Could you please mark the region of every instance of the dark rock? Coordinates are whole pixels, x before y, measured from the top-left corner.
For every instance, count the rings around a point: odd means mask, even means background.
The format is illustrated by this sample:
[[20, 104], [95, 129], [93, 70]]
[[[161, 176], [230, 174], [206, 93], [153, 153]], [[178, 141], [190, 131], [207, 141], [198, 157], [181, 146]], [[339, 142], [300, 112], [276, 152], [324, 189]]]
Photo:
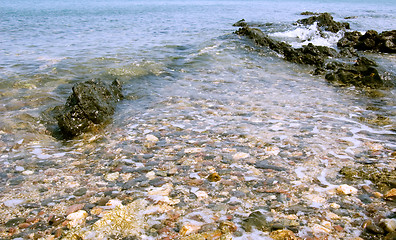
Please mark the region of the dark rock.
[[389, 233], [385, 236], [384, 240], [396, 240], [396, 231]]
[[22, 176], [16, 176], [18, 177], [11, 178], [8, 180], [8, 184], [11, 185], [17, 185], [21, 184], [24, 180], [24, 177]]
[[49, 222], [49, 225], [53, 226], [57, 226], [63, 222], [65, 221], [65, 217], [61, 216], [57, 216], [55, 215], [50, 218], [48, 224]]
[[269, 169], [277, 171], [286, 171], [287, 169], [283, 167], [276, 166], [268, 163], [268, 161], [264, 160], [257, 162], [255, 165], [256, 168], [265, 169]]
[[324, 62], [327, 57], [335, 57], [339, 55], [336, 50], [323, 46], [316, 46], [311, 43], [301, 48], [297, 49], [286, 43], [277, 41], [269, 37], [260, 30], [261, 29], [246, 27], [241, 27], [236, 33], [240, 35], [246, 36], [254, 40], [256, 44], [261, 46], [268, 47], [274, 51], [280, 54], [284, 55], [285, 59], [290, 62], [302, 64], [307, 64], [317, 66], [321, 66]]
[[40, 205], [36, 203], [26, 203], [21, 205], [23, 206], [21, 207], [32, 209], [41, 207], [40, 206]]
[[357, 49], [360, 50], [374, 50], [376, 47], [379, 41], [379, 36], [377, 32], [373, 30], [368, 30], [364, 35], [360, 37], [356, 46]]
[[389, 31], [385, 31], [379, 34], [374, 30], [368, 30], [363, 36], [359, 31], [350, 32], [346, 32], [343, 37], [338, 41], [337, 46], [341, 48], [348, 47], [352, 47], [358, 50], [366, 50], [382, 52], [387, 53], [396, 53], [396, 30]]
[[322, 28], [326, 31], [328, 31], [336, 33], [341, 30], [350, 28], [349, 23], [343, 23], [334, 21], [333, 17], [328, 13], [321, 13], [320, 15], [316, 16], [312, 16], [308, 18], [299, 20], [297, 22], [301, 24], [307, 25], [311, 25], [317, 22], [317, 26]]
[[386, 232], [383, 229], [374, 223], [370, 221], [367, 225], [366, 228], [367, 231], [375, 234], [383, 234]]
[[5, 223], [5, 226], [8, 227], [13, 227], [17, 226], [21, 223], [23, 223], [27, 220], [26, 219], [21, 217], [19, 217], [11, 219]]
[[368, 204], [372, 202], [372, 201], [369, 195], [367, 194], [362, 194], [357, 197], [363, 202], [363, 203]]
[[91, 129], [94, 126], [98, 124], [104, 124], [108, 122], [115, 111], [115, 104], [122, 99], [121, 88], [120, 83], [116, 80], [110, 85], [104, 83], [99, 80], [92, 80], [74, 85], [72, 89], [72, 93], [67, 100], [65, 106], [61, 109], [57, 109], [58, 113], [56, 117], [60, 129], [65, 139], [66, 138], [71, 138]]
[[360, 57], [354, 65], [345, 65], [336, 71], [327, 74], [325, 77], [326, 80], [334, 84], [344, 86], [348, 86], [352, 85], [360, 87], [365, 87], [378, 88], [384, 86], [384, 82], [380, 76], [376, 68], [374, 68], [375, 64], [374, 62], [364, 57]]
[[73, 193], [73, 195], [78, 196], [82, 196], [86, 194], [87, 190], [86, 188], [81, 188], [77, 190]]
[[155, 187], [159, 187], [165, 184], [166, 182], [161, 178], [156, 178], [149, 181], [149, 183], [150, 185]]
[[245, 20], [246, 19], [242, 19], [237, 22], [233, 24], [233, 26], [242, 27], [246, 27], [248, 25]]
[[357, 31], [352, 31], [354, 32], [345, 32], [344, 36], [337, 42], [337, 46], [340, 47], [344, 48], [345, 47], [351, 47], [355, 48], [359, 40], [359, 39], [362, 35], [361, 33]]
[[109, 197], [104, 197], [100, 199], [95, 203], [95, 204], [99, 206], [105, 206], [106, 204], [110, 199]]
[[271, 227], [267, 221], [265, 215], [258, 211], [251, 213], [248, 218], [243, 220], [242, 224], [242, 228], [247, 232], [251, 232], [253, 230], [253, 226], [254, 227], [259, 230], [264, 231], [268, 231], [272, 228]]
[[302, 15], [319, 15], [320, 13], [313, 12], [307, 11], [306, 11], [299, 14]]

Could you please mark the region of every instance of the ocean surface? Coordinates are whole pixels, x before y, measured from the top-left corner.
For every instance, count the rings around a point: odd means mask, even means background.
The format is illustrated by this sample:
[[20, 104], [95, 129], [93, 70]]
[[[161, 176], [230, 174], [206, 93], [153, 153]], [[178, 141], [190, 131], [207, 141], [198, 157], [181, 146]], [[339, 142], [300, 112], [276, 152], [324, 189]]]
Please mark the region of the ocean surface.
[[[390, 154], [396, 150], [396, 88], [372, 90], [349, 87], [337, 87], [330, 84], [321, 76], [312, 76], [313, 67], [289, 63], [269, 49], [257, 47], [249, 40], [233, 33], [238, 29], [231, 25], [241, 19], [260, 24], [262, 30], [271, 36], [284, 40], [297, 47], [308, 43], [336, 47], [336, 43], [343, 33], [321, 36], [315, 29], [294, 24], [299, 19], [306, 18], [299, 13], [306, 11], [331, 13], [335, 20], [350, 23], [351, 29], [363, 32], [373, 29], [379, 32], [396, 29], [396, 5], [393, 0], [361, 1], [326, 0], [322, 1], [298, 0], [289, 1], [229, 0], [158, 1], [108, 0], [61, 1], [45, 0], [0, 0], [0, 193], [1, 202], [16, 199], [34, 202], [63, 191], [64, 185], [57, 187], [47, 196], [40, 195], [34, 185], [25, 183], [41, 176], [48, 168], [57, 169], [59, 175], [74, 171], [73, 166], [89, 165], [94, 169], [84, 171], [84, 179], [77, 178], [72, 181], [78, 185], [89, 180], [89, 176], [99, 177], [95, 169], [110, 168], [114, 161], [129, 160], [140, 154], [152, 154], [158, 162], [167, 157], [173, 159], [181, 149], [192, 154], [232, 155], [233, 151], [248, 153], [250, 161], [273, 154], [284, 160], [291, 173], [305, 185], [313, 182], [302, 180], [310, 177], [323, 180], [322, 185], [328, 182], [322, 178], [327, 174], [335, 179], [340, 166], [354, 164], [358, 161], [388, 161]], [[53, 107], [64, 104], [71, 91], [73, 84], [98, 77], [107, 82], [117, 77], [122, 83], [125, 98], [117, 107], [112, 123], [96, 133], [88, 133], [69, 141], [60, 141], [53, 137], [48, 129], [46, 113]], [[380, 65], [382, 76], [389, 82], [396, 83], [396, 58], [394, 54], [364, 53]], [[287, 145], [304, 153], [310, 161], [287, 165], [288, 154], [282, 155], [282, 151], [289, 151]], [[148, 134], [159, 137], [159, 149], [150, 150], [145, 144]], [[275, 146], [275, 152], [256, 153], [254, 149], [260, 144]], [[12, 218], [12, 211], [5, 209], [0, 219], [0, 225]], [[207, 172], [190, 162], [183, 164], [192, 166], [195, 173]], [[9, 181], [19, 175], [25, 177], [19, 185]], [[252, 210], [247, 206], [240, 211], [241, 216], [247, 216]], [[242, 168], [244, 156], [233, 168]], [[352, 226], [346, 236], [357, 235]], [[366, 153], [374, 150], [383, 152], [374, 156]], [[144, 185], [138, 192], [145, 195]], [[97, 166], [92, 159], [100, 159]], [[61, 182], [68, 178], [58, 177]]]

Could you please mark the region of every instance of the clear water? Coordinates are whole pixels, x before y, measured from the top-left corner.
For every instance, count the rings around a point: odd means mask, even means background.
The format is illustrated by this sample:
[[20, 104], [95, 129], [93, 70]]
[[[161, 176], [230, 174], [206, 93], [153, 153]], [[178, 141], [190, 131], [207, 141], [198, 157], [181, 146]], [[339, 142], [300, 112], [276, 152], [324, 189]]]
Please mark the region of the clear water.
[[[136, 139], [144, 141], [146, 134], [153, 132], [169, 132], [169, 148], [184, 145], [191, 147], [203, 139], [213, 143], [212, 154], [221, 154], [222, 149], [248, 141], [270, 143], [282, 147], [292, 145], [312, 157], [306, 168], [315, 167], [311, 175], [320, 174], [319, 166], [329, 155], [335, 162], [335, 169], [347, 161], [354, 162], [354, 157], [379, 143], [387, 154], [396, 150], [396, 107], [395, 88], [373, 91], [351, 88], [339, 88], [329, 85], [321, 76], [312, 76], [310, 67], [287, 63], [267, 49], [258, 49], [249, 41], [232, 33], [237, 29], [231, 25], [244, 17], [248, 22], [271, 23], [263, 30], [269, 33], [283, 32], [295, 29], [293, 22], [304, 17], [299, 14], [304, 11], [330, 12], [337, 21], [348, 21], [353, 30], [365, 31], [371, 29], [382, 31], [396, 29], [396, 6], [393, 1], [228, 1], [137, 1], [127, 0], [99, 1], [0, 0], [0, 148], [1, 152], [0, 167], [6, 172], [18, 166], [29, 170], [29, 163], [53, 159], [65, 166], [88, 156], [102, 158], [103, 153], [122, 160], [135, 148], [138, 155], [140, 147]], [[117, 76], [124, 84], [125, 100], [119, 104], [113, 123], [102, 132], [65, 143], [52, 138], [46, 129], [42, 113], [54, 106], [64, 104], [74, 83], [97, 77], [105, 79]], [[385, 77], [394, 82], [396, 59], [394, 55], [370, 54], [390, 74]], [[185, 130], [192, 135], [182, 141], [171, 133]], [[6, 199], [14, 194], [11, 187], [7, 189]], [[107, 139], [106, 143], [92, 141], [98, 137]], [[357, 16], [349, 21], [342, 18]], [[35, 169], [35, 174], [40, 174], [40, 169]], [[378, 118], [387, 120], [378, 123]]]

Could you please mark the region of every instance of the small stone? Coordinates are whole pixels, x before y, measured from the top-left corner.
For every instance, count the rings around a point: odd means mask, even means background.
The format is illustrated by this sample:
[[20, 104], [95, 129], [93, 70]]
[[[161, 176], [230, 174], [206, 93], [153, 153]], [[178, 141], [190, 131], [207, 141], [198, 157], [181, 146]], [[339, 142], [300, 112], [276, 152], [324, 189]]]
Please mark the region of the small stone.
[[388, 232], [392, 232], [396, 231], [396, 219], [382, 219], [379, 224], [384, 230]]
[[355, 188], [351, 186], [344, 184], [342, 185], [341, 185], [337, 188], [337, 192], [342, 194], [347, 195], [357, 194], [358, 190]]
[[337, 226], [334, 226], [334, 230], [335, 230], [339, 232], [345, 231], [343, 230], [345, 229], [341, 226], [339, 225], [335, 225]]
[[105, 180], [109, 181], [110, 182], [117, 180], [120, 174], [118, 173], [120, 172], [113, 172], [115, 173], [110, 173], [105, 176]]
[[373, 192], [373, 196], [377, 198], [382, 198], [383, 196], [384, 195], [379, 192]]
[[182, 236], [186, 236], [191, 234], [193, 233], [197, 233], [198, 231], [201, 227], [201, 225], [194, 224], [192, 223], [187, 222], [185, 223], [184, 223], [179, 232]]
[[66, 210], [66, 215], [68, 215], [75, 212], [80, 210], [84, 208], [84, 204], [75, 204], [71, 206]]
[[395, 200], [396, 198], [396, 188], [394, 188], [390, 190], [384, 195], [385, 200], [386, 199], [391, 200]]
[[205, 199], [209, 197], [207, 193], [203, 191], [199, 191], [195, 192], [195, 196], [196, 195], [198, 199], [198, 201]]
[[298, 240], [299, 238], [295, 236], [295, 234], [290, 230], [278, 230], [270, 233], [270, 237], [274, 240]]
[[146, 140], [150, 142], [153, 142], [154, 143], [159, 141], [159, 139], [155, 136], [151, 134], [147, 134], [149, 135], [146, 135]]
[[8, 227], [15, 227], [22, 223], [26, 221], [26, 219], [21, 217], [19, 217], [11, 219], [5, 223], [5, 226]]
[[28, 223], [21, 223], [17, 226], [21, 229], [24, 229], [29, 227], [30, 226], [32, 225]]
[[367, 220], [363, 225], [367, 231], [375, 234], [384, 234], [384, 230], [380, 227], [374, 223], [370, 220]]
[[110, 209], [113, 209], [117, 207], [118, 206], [122, 205], [122, 201], [121, 201], [117, 199], [113, 199], [109, 200], [106, 204], [106, 207]]
[[31, 170], [26, 170], [21, 173], [24, 175], [32, 175], [34, 172]]
[[82, 196], [86, 194], [87, 190], [87, 188], [81, 188], [77, 190], [73, 193], [73, 195], [78, 196]]
[[72, 228], [78, 226], [84, 225], [88, 214], [85, 210], [79, 210], [79, 211], [72, 213], [67, 216], [67, 220], [69, 220], [68, 224], [67, 224], [69, 228]]
[[52, 226], [57, 226], [62, 223], [65, 219], [64, 217], [54, 215], [50, 218], [48, 223]]
[[234, 154], [233, 157], [234, 160], [239, 160], [248, 158], [250, 155], [248, 153], [242, 152], [238, 152]]
[[312, 230], [313, 232], [318, 234], [323, 233], [330, 233], [331, 231], [331, 229], [330, 229], [325, 226], [323, 226], [319, 224], [315, 224], [312, 228]]
[[207, 178], [210, 182], [217, 182], [221, 180], [221, 178], [217, 172], [213, 172], [215, 173], [211, 173]]

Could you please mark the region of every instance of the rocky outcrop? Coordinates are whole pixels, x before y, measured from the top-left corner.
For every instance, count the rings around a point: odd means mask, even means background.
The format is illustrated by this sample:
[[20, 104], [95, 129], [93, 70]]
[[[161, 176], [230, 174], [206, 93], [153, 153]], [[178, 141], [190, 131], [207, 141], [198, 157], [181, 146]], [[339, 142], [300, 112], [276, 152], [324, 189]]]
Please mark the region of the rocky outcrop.
[[376, 68], [375, 69], [376, 63], [364, 57], [359, 57], [355, 64], [351, 65], [347, 64], [327, 64], [333, 67], [326, 66], [329, 68], [333, 68], [333, 71], [325, 75], [325, 79], [331, 83], [342, 86], [347, 86], [352, 85], [360, 87], [364, 87], [377, 88], [384, 86], [384, 82], [380, 76]]
[[318, 27], [323, 28], [323, 30], [332, 32], [336, 33], [344, 29], [348, 29], [350, 28], [349, 23], [336, 22], [333, 18], [329, 13], [321, 13], [321, 14], [309, 17], [310, 18], [301, 19], [296, 22], [305, 25], [311, 25], [315, 23], [316, 22]]
[[[316, 66], [315, 74], [321, 74], [325, 75], [325, 79], [331, 83], [340, 86], [348, 86], [352, 85], [360, 87], [378, 88], [383, 87], [385, 83], [379, 74], [376, 68], [376, 63], [364, 57], [359, 57], [357, 50], [374, 50], [390, 52], [394, 51], [394, 36], [396, 31], [385, 32], [378, 34], [374, 31], [368, 31], [364, 36], [358, 32], [347, 32], [344, 37], [338, 43], [341, 49], [339, 52], [332, 48], [321, 46], [316, 46], [311, 43], [300, 48], [294, 48], [287, 43], [274, 40], [257, 28], [250, 27], [243, 19], [234, 25], [242, 27], [236, 33], [242, 36], [246, 36], [251, 39], [258, 45], [269, 48], [283, 56], [286, 61], [301, 64], [306, 64]], [[349, 28], [349, 24], [335, 22], [328, 12], [303, 19], [297, 22], [301, 24], [312, 24], [315, 22], [326, 31], [338, 32], [340, 30]], [[351, 64], [333, 61], [329, 62], [332, 58], [339, 58], [338, 57], [351, 58], [358, 57], [355, 64]]]
[[91, 80], [74, 85], [72, 89], [72, 93], [67, 100], [66, 104], [57, 110], [56, 119], [63, 138], [71, 138], [89, 130], [95, 125], [108, 123], [115, 111], [116, 103], [122, 99], [121, 86], [118, 80], [114, 80], [112, 84], [107, 84], [99, 80]]
[[246, 26], [236, 31], [237, 34], [249, 37], [249, 38], [254, 40], [256, 44], [261, 46], [268, 47], [274, 51], [284, 56], [285, 60], [295, 63], [303, 64], [307, 64], [317, 66], [322, 66], [326, 58], [331, 57], [335, 57], [339, 55], [336, 50], [323, 46], [316, 46], [312, 44], [309, 44], [301, 48], [295, 49], [290, 45], [284, 42], [277, 41], [269, 37], [265, 34], [259, 29]]
[[358, 50], [367, 50], [379, 52], [390, 53], [396, 53], [396, 30], [389, 31], [385, 31], [379, 34], [375, 30], [370, 30], [362, 35], [359, 31], [347, 32], [345, 33], [343, 38], [338, 41], [337, 46], [341, 48], [352, 47]]

